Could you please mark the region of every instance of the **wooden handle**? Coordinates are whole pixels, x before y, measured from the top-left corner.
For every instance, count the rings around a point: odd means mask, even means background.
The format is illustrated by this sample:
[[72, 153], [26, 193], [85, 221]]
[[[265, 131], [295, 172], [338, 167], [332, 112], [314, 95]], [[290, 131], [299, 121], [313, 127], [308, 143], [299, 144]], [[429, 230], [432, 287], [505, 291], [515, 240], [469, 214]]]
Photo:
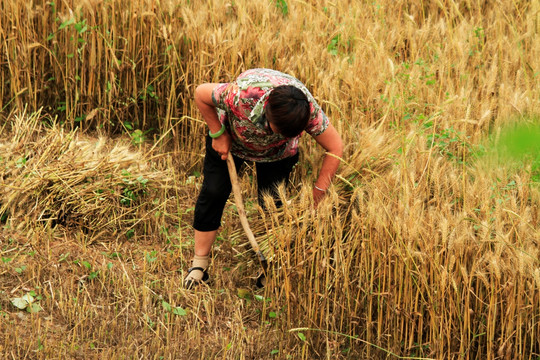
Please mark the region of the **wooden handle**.
[[231, 153], [229, 151], [227, 159], [227, 164], [233, 191], [236, 205], [242, 226], [254, 251], [258, 254], [261, 261], [266, 261], [260, 250], [259, 246], [251, 230], [248, 222], [246, 213], [244, 207], [242, 197], [235, 165], [233, 158]]

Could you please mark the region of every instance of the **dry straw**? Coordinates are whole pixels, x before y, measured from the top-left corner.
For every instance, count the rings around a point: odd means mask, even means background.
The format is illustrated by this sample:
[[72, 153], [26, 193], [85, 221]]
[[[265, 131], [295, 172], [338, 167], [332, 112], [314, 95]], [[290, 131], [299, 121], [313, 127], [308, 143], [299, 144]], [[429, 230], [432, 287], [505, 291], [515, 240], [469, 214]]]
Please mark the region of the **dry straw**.
[[[43, 318], [28, 319], [6, 309], [17, 326], [0, 321], [0, 352], [19, 359], [27, 356], [104, 358], [127, 357], [214, 358], [338, 358], [536, 359], [540, 353], [540, 235], [538, 170], [529, 159], [512, 168], [483, 155], [484, 138], [495, 137], [510, 119], [529, 121], [540, 112], [538, 77], [539, 59], [540, 5], [538, 1], [303, 1], [89, 1], [3, 1], [0, 14], [1, 204], [2, 220], [1, 309], [10, 308], [9, 298], [31, 290], [42, 293]], [[225, 210], [223, 227], [213, 252], [213, 286], [190, 294], [179, 288], [188, 257], [192, 256], [192, 230], [189, 226], [202, 164], [204, 124], [192, 100], [194, 87], [201, 82], [228, 82], [246, 68], [268, 67], [294, 74], [310, 88], [347, 144], [341, 168], [325, 202], [312, 212], [310, 190], [322, 156], [321, 148], [305, 137], [301, 144], [301, 158], [283, 207], [261, 214], [252, 203], [255, 192], [251, 166], [247, 168], [242, 181], [250, 223], [273, 264], [265, 291], [256, 293], [247, 287], [257, 269], [242, 244], [246, 243], [231, 203]], [[151, 152], [108, 138], [122, 134], [151, 143]], [[133, 231], [138, 242], [115, 242], [110, 239]], [[41, 120], [56, 118], [64, 124], [44, 125]]]

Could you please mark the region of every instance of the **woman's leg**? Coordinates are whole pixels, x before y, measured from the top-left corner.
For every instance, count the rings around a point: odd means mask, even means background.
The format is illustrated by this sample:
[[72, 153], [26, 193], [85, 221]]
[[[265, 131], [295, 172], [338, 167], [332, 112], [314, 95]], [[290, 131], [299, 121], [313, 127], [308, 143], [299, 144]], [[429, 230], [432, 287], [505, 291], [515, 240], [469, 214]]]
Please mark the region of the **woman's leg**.
[[[212, 246], [216, 238], [218, 229], [221, 224], [221, 219], [224, 207], [231, 191], [231, 184], [226, 163], [212, 147], [212, 140], [208, 135], [206, 138], [206, 152], [204, 162], [203, 176], [204, 176], [201, 190], [195, 206], [193, 226], [195, 233], [195, 255], [192, 268], [203, 269], [203, 270], [192, 270], [186, 279], [185, 285], [189, 287], [195, 282], [201, 280], [208, 265], [209, 254]], [[239, 169], [243, 162], [242, 159], [234, 157], [235, 164]]]
[[298, 152], [296, 155], [274, 162], [265, 163], [261, 162], [256, 163], [258, 190], [258, 200], [260, 205], [264, 208], [264, 200], [263, 198], [265, 193], [269, 193], [274, 199], [277, 207], [281, 206], [281, 201], [279, 200], [279, 196], [277, 192], [277, 188], [281, 182], [288, 182], [290, 174], [297, 163], [299, 158]]
[[[211, 137], [206, 136], [206, 151], [203, 168], [203, 184], [195, 206], [193, 226], [196, 231], [203, 232], [214, 232], [220, 227], [223, 210], [232, 188], [227, 167], [226, 161], [222, 160], [220, 156], [212, 147]], [[242, 159], [233, 156], [237, 168], [240, 168], [243, 163]]]

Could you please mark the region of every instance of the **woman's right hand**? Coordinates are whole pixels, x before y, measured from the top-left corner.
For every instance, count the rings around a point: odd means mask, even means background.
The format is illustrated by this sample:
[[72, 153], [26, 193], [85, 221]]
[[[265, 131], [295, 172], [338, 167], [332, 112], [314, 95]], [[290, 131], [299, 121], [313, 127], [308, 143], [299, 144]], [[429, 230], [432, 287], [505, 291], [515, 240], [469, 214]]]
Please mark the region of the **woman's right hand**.
[[[215, 105], [212, 99], [213, 90], [220, 84], [214, 83], [206, 83], [198, 86], [195, 90], [195, 102], [205, 121], [206, 122], [211, 133], [215, 134], [220, 131], [223, 125], [221, 123], [218, 118]], [[231, 147], [232, 139], [226, 130], [222, 135], [212, 139], [212, 148], [221, 156], [222, 160], [226, 160]]]
[[223, 134], [216, 138], [212, 139], [212, 148], [220, 155], [222, 160], [226, 160], [232, 144], [232, 140], [230, 135], [229, 135], [226, 130]]

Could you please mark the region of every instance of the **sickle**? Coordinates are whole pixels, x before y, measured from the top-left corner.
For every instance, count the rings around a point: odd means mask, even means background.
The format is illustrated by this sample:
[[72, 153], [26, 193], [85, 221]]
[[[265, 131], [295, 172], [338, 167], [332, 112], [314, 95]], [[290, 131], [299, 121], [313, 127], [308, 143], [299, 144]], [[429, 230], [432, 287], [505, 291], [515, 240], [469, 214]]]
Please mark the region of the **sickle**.
[[259, 288], [265, 286], [263, 281], [266, 275], [268, 265], [267, 260], [261, 250], [249, 225], [243, 203], [242, 197], [235, 165], [231, 152], [228, 152], [227, 163], [230, 178], [235, 200], [235, 202], [242, 226], [252, 247], [259, 259], [263, 270], [262, 274], [258, 276], [256, 284]]

